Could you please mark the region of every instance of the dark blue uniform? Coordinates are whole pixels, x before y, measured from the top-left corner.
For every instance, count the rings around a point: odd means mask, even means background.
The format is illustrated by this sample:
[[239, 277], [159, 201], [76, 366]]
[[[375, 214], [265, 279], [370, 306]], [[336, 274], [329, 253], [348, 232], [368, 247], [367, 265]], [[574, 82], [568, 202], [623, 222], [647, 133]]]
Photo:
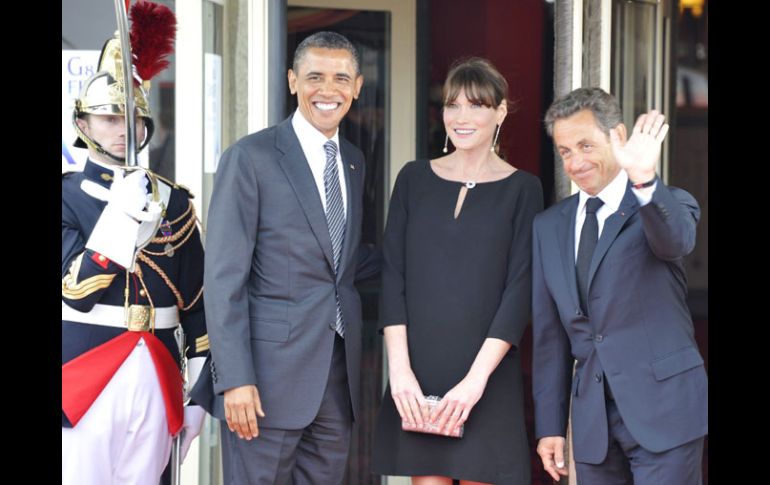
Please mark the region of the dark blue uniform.
[[[181, 187], [159, 179], [157, 184], [165, 184], [166, 192], [170, 191], [163, 225], [151, 243], [145, 247], [137, 257], [137, 271], [128, 275], [128, 304], [152, 305], [156, 308], [176, 306], [179, 310], [179, 319], [185, 335], [184, 347], [187, 358], [208, 356], [208, 337], [206, 333], [202, 292], [204, 255], [190, 193]], [[112, 172], [88, 160], [82, 172], [62, 175], [62, 303], [80, 312], [90, 312], [96, 304], [124, 308], [127, 279], [125, 268], [84, 247], [106, 203], [86, 193], [81, 187], [83, 180], [89, 180], [109, 189], [112, 182]], [[62, 317], [62, 365], [128, 331], [126, 328], [69, 321]], [[173, 329], [155, 329], [154, 334], [164, 345], [175, 362], [180, 365], [180, 355]], [[71, 427], [71, 423], [62, 411], [62, 426]]]

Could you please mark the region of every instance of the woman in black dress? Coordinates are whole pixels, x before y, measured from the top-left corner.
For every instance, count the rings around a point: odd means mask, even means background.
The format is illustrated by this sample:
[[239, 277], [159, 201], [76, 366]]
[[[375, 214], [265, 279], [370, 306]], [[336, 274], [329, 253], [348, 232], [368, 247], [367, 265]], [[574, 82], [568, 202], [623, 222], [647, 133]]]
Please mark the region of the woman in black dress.
[[[507, 82], [488, 60], [473, 58], [453, 66], [445, 83], [443, 118], [448, 138], [456, 150], [439, 159], [411, 161], [400, 171], [393, 191], [383, 245], [384, 258], [381, 319], [388, 353], [389, 381], [375, 431], [374, 471], [381, 474], [411, 476], [413, 485], [450, 485], [453, 478], [465, 483], [530, 484], [530, 457], [524, 422], [522, 380], [518, 344], [530, 317], [531, 279], [531, 228], [534, 215], [543, 208], [542, 191], [538, 178], [503, 161], [496, 153], [497, 136], [507, 113]], [[431, 412], [425, 399], [427, 395], [444, 396], [439, 405]], [[420, 432], [438, 426], [439, 434]], [[451, 437], [464, 425], [462, 438]]]

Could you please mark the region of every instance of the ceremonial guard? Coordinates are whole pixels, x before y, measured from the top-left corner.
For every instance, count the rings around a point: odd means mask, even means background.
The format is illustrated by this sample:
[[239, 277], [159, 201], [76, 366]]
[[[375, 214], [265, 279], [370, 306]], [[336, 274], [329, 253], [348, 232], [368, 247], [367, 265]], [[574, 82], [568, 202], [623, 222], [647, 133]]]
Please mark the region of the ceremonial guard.
[[[176, 19], [166, 7], [141, 1], [132, 8], [131, 50], [133, 54], [133, 101], [136, 106], [136, 151], [125, 120], [126, 95], [121, 43], [117, 34], [102, 49], [98, 71], [86, 81], [74, 106], [73, 121], [78, 137], [74, 145], [88, 149], [89, 157], [82, 172], [62, 174], [62, 484], [157, 484], [170, 456], [173, 438], [183, 431], [181, 445], [182, 458], [201, 427], [206, 412], [191, 403], [184, 407], [187, 392], [195, 383], [209, 349], [202, 294], [204, 255], [191, 194], [186, 188], [129, 163], [149, 142], [154, 129], [147, 98], [148, 80], [169, 63], [163, 59], [171, 50]], [[152, 20], [152, 46], [143, 46], [142, 18]], [[158, 38], [164, 32], [172, 34], [165, 39]]]

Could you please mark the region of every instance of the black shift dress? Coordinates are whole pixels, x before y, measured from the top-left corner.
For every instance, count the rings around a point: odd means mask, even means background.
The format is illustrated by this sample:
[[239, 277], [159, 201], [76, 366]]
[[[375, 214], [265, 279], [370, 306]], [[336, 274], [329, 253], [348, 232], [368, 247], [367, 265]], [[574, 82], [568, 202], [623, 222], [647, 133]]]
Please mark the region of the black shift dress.
[[408, 163], [399, 173], [391, 199], [383, 245], [384, 259], [380, 327], [406, 323], [411, 366], [424, 394], [442, 396], [464, 378], [486, 338], [498, 338], [514, 344], [490, 377], [483, 395], [471, 412], [462, 439], [402, 431], [399, 416], [388, 387], [385, 392], [375, 432], [373, 470], [382, 475], [436, 475], [499, 484], [530, 484], [530, 459], [524, 419], [522, 379], [518, 343], [530, 319], [531, 297], [531, 233], [533, 217], [543, 208], [542, 189], [538, 177], [520, 170], [501, 180], [478, 184], [468, 191], [458, 219], [454, 218], [455, 205], [462, 183], [443, 179], [434, 173], [427, 159]]

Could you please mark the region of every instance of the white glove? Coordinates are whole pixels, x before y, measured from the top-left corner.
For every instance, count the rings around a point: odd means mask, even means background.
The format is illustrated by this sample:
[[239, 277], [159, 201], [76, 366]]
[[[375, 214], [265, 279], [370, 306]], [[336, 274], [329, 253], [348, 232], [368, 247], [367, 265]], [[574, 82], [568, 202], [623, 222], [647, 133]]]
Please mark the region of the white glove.
[[105, 256], [122, 267], [132, 270], [135, 258], [137, 238], [139, 223], [119, 208], [108, 203], [97, 221], [85, 247]]
[[160, 202], [151, 201], [147, 203], [147, 209], [146, 214], [149, 214], [150, 219], [141, 223], [139, 227], [137, 238], [137, 248], [140, 249], [148, 245], [155, 236], [160, 225], [159, 222], [161, 218], [163, 207]]
[[147, 179], [143, 170], [136, 170], [119, 180], [117, 178], [111, 186], [109, 193], [108, 204], [120, 208], [124, 212], [133, 218], [142, 221], [152, 221], [153, 215], [144, 211], [148, 201], [147, 183]]
[[195, 405], [191, 405], [184, 408], [184, 424], [181, 432], [182, 439], [180, 448], [181, 456], [181, 461], [185, 461], [184, 460], [193, 440], [198, 436], [201, 430], [206, 413], [206, 412], [202, 407]]
[[[136, 170], [124, 177], [120, 175], [120, 171], [115, 171], [115, 179], [109, 190], [88, 180], [83, 181], [81, 188], [91, 196], [108, 202], [86, 243], [86, 247], [105, 256], [116, 263], [133, 271], [137, 246], [144, 247], [155, 234], [146, 235], [152, 227], [156, 227], [161, 211], [157, 204], [151, 204], [147, 211], [142, 210], [148, 205], [147, 180], [144, 171]], [[151, 223], [141, 230], [138, 220]]]

